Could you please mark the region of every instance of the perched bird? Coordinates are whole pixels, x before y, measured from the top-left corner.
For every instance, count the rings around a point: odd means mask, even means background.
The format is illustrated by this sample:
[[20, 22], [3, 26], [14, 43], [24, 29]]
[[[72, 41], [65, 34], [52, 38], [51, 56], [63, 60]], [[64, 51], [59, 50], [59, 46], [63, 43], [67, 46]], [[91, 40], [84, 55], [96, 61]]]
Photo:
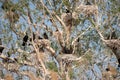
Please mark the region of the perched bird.
[[87, 5], [91, 5], [91, 4], [88, 0], [86, 4]]
[[118, 67], [120, 67], [120, 59], [119, 57], [118, 62], [119, 62]]
[[[37, 36], [33, 31], [32, 36], [33, 37], [28, 36], [28, 33], [26, 33], [26, 34], [23, 38], [23, 40], [22, 47], [23, 45], [25, 50], [25, 47], [28, 41], [30, 41], [31, 42], [33, 38], [33, 42], [36, 38], [39, 39], [44, 39], [39, 36]], [[30, 42], [28, 45], [32, 45]]]
[[80, 40], [80, 38], [78, 38], [77, 41], [78, 43]]
[[1, 54], [4, 49], [4, 47], [0, 47], [0, 52]]
[[66, 13], [70, 13], [70, 10], [66, 9]]
[[38, 38], [39, 39], [44, 39], [39, 36], [38, 37]]
[[33, 33], [33, 42], [35, 40], [36, 36], [34, 32]]
[[1, 54], [4, 49], [3, 45], [2, 47], [2, 42], [0, 38], [0, 46], [1, 44], [0, 48], [0, 52]]
[[45, 39], [48, 39], [48, 34], [47, 36], [46, 31], [43, 35]]
[[65, 46], [64, 48], [63, 46], [62, 52], [65, 54], [72, 54], [73, 50], [72, 46], [70, 44], [70, 49], [69, 49]]
[[23, 39], [23, 43], [22, 46], [25, 46], [28, 40], [28, 37], [27, 32]]

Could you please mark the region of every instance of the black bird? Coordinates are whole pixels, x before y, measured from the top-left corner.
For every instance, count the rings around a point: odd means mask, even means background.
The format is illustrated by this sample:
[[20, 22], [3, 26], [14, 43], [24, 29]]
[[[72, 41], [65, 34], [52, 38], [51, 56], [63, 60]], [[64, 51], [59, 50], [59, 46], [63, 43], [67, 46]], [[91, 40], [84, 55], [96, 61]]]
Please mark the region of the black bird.
[[81, 40], [78, 38], [77, 41], [78, 42]]
[[66, 9], [66, 13], [70, 13], [70, 10]]
[[[0, 46], [0, 52], [1, 54], [4, 49], [4, 47], [2, 46]], [[0, 45], [2, 45], [2, 42], [0, 38]]]
[[28, 40], [28, 37], [27, 32], [23, 39], [23, 43], [22, 46], [25, 46]]
[[91, 5], [91, 3], [89, 2], [87, 2], [86, 5]]
[[108, 68], [106, 68], [106, 71], [110, 71], [110, 69]]
[[1, 54], [4, 49], [4, 47], [0, 47], [0, 52]]
[[87, 5], [91, 5], [91, 4], [88, 0], [86, 4]]
[[70, 44], [70, 49], [69, 49], [65, 46], [63, 47], [62, 52], [65, 54], [72, 54], [73, 50], [72, 46]]
[[[24, 35], [22, 46], [25, 46], [26, 45], [28, 40], [31, 41], [32, 41], [32, 38], [28, 36], [27, 32], [25, 36]], [[37, 38], [38, 39], [44, 39], [39, 36], [37, 36], [34, 32], [32, 33], [33, 41]], [[28, 45], [32, 45], [30, 44], [32, 43], [28, 44]], [[46, 34], [44, 35], [46, 36]], [[44, 37], [46, 38], [48, 37]]]
[[44, 39], [39, 36], [38, 37], [38, 38], [39, 39]]
[[43, 37], [46, 39], [48, 39], [48, 35], [45, 33], [44, 32]]
[[120, 67], [120, 57], [118, 60], [119, 65], [118, 63], [118, 67]]

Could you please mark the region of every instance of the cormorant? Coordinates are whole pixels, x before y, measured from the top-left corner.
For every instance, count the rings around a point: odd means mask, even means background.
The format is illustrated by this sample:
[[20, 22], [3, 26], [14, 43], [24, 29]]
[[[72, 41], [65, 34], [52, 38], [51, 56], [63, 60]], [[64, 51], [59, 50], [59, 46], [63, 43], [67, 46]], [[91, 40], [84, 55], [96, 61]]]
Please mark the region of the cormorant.
[[[1, 54], [4, 49], [4, 47], [2, 46], [0, 46], [0, 52]], [[2, 45], [2, 42], [0, 38], [0, 45]]]
[[28, 40], [28, 37], [27, 32], [23, 39], [23, 43], [22, 46], [25, 46]]
[[47, 36], [46, 31], [43, 35], [45, 39], [48, 39], [48, 34]]
[[66, 9], [66, 13], [70, 13], [70, 10]]

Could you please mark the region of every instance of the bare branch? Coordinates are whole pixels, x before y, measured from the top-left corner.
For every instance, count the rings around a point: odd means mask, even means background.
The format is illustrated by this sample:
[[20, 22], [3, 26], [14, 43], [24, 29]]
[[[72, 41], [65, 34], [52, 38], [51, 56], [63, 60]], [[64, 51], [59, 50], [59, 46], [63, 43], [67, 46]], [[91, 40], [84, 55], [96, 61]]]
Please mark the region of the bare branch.
[[31, 80], [45, 80], [42, 78], [37, 78], [33, 72], [28, 71], [19, 72], [23, 75], [27, 75]]

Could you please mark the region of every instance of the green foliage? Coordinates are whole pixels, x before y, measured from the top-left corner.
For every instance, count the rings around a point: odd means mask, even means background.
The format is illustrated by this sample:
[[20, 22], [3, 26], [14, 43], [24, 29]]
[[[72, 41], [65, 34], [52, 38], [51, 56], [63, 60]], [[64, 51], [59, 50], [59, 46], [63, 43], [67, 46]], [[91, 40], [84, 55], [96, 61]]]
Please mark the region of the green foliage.
[[51, 46], [56, 52], [59, 48], [56, 42], [52, 42], [51, 45]]
[[69, 8], [70, 8], [71, 5], [70, 4], [69, 0], [61, 0], [63, 1], [63, 5], [64, 5]]
[[89, 52], [86, 54], [85, 55], [83, 58], [87, 59], [87, 61], [91, 61], [92, 59], [92, 54]]
[[69, 72], [70, 79], [73, 79], [74, 77], [74, 72], [75, 71], [71, 70]]
[[48, 68], [51, 70], [55, 71], [56, 73], [58, 70], [58, 69], [54, 62], [48, 62], [46, 63]]
[[120, 1], [118, 0], [110, 0], [111, 2], [111, 10], [110, 11], [115, 14], [116, 14], [120, 12], [120, 3], [119, 5]]

